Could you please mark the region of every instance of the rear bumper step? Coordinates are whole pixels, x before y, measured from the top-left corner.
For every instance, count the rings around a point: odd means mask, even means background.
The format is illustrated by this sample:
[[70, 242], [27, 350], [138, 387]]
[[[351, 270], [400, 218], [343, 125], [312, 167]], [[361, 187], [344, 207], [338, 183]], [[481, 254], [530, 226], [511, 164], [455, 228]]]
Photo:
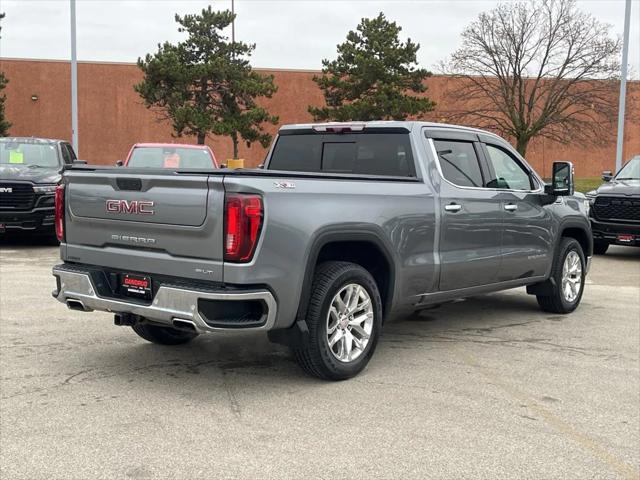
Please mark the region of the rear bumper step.
[[264, 290], [240, 291], [209, 291], [169, 286], [160, 286], [150, 304], [143, 304], [120, 299], [106, 298], [98, 295], [89, 272], [83, 272], [78, 269], [69, 270], [62, 265], [53, 268], [53, 274], [57, 280], [57, 289], [52, 295], [71, 309], [83, 311], [104, 311], [116, 314], [128, 314], [143, 317], [154, 323], [172, 327], [182, 328], [192, 325], [194, 330], [199, 333], [246, 330], [255, 331], [268, 331], [274, 326], [278, 306], [271, 292]]

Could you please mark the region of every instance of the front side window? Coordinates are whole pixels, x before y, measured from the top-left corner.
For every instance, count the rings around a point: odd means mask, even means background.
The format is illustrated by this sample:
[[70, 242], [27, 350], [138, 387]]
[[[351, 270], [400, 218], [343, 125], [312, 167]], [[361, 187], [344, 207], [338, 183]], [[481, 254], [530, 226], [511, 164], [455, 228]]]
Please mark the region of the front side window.
[[487, 186], [489, 188], [520, 190], [529, 190], [533, 188], [530, 175], [520, 163], [511, 155], [503, 149], [499, 147], [487, 144], [488, 160], [491, 178], [488, 179]]
[[483, 181], [482, 174], [473, 142], [452, 140], [434, 140], [434, 144], [436, 149], [439, 161], [444, 178], [455, 185], [465, 187], [483, 187]]
[[61, 143], [60, 147], [63, 160], [66, 164], [68, 164], [72, 163], [72, 161], [68, 150], [66, 145]]
[[72, 162], [78, 159], [73, 149], [70, 144], [67, 143], [63, 145], [65, 146], [68, 151], [68, 152], [70, 159], [71, 163]]

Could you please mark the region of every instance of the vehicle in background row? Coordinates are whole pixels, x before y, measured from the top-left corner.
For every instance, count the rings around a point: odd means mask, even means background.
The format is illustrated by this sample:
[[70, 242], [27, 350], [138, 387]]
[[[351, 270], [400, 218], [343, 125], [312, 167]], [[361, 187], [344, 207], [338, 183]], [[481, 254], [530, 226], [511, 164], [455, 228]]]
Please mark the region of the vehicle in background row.
[[614, 177], [610, 171], [604, 171], [602, 177], [605, 183], [595, 190], [585, 193], [591, 205], [590, 215], [594, 241], [594, 254], [605, 254], [610, 244], [614, 244], [630, 246], [640, 246], [640, 155], [637, 155], [625, 164]]
[[281, 127], [262, 170], [203, 170], [75, 167], [68, 171], [60, 188], [61, 259], [65, 262], [53, 268], [57, 286], [52, 295], [73, 310], [114, 312], [116, 325], [125, 325], [150, 342], [168, 345], [187, 343], [201, 333], [250, 331], [267, 332], [271, 341], [289, 345], [303, 370], [325, 379], [346, 379], [360, 372], [372, 356], [385, 320], [447, 301], [525, 285], [544, 311], [564, 314], [573, 311], [580, 302], [593, 248], [586, 200], [573, 195], [573, 166], [567, 162], [554, 163], [552, 184], [547, 186], [506, 140], [481, 130], [421, 122], [371, 122], [367, 123], [294, 125]]
[[54, 237], [54, 198], [55, 188], [59, 184], [63, 168], [78, 159], [71, 145], [67, 141], [26, 137], [0, 137], [0, 235], [9, 232], [27, 232]]
[[195, 168], [199, 169], [218, 168], [218, 165], [212, 150], [208, 146], [204, 145], [172, 144], [168, 143], [136, 143], [130, 150], [124, 162], [118, 161], [117, 166], [153, 168]]

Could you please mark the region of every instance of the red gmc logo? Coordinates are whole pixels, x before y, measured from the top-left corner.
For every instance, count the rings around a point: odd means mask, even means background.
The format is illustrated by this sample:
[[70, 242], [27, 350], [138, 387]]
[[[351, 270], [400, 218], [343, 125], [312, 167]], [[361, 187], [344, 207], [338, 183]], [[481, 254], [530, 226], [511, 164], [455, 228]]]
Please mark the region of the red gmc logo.
[[153, 207], [155, 202], [151, 201], [140, 201], [134, 200], [130, 201], [124, 200], [115, 200], [111, 199], [106, 201], [106, 211], [109, 213], [122, 213], [144, 215], [153, 215], [154, 213]]

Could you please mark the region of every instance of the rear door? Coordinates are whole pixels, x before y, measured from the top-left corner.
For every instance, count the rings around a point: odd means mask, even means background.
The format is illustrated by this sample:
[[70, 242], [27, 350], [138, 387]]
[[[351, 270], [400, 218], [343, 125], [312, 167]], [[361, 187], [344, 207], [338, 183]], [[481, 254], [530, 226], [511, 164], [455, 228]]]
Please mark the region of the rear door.
[[75, 170], [68, 172], [66, 234], [67, 260], [128, 270], [217, 281], [222, 281], [224, 188], [222, 175], [210, 177], [206, 174], [178, 174], [174, 172], [159, 172], [128, 170], [107, 169], [92, 171]]
[[440, 213], [441, 223], [439, 249], [441, 268], [439, 290], [444, 291], [496, 283], [501, 259], [502, 216], [500, 199], [496, 193], [484, 187], [484, 173], [481, 166], [482, 150], [477, 134], [441, 129], [426, 129], [429, 145], [435, 157], [440, 179]]

